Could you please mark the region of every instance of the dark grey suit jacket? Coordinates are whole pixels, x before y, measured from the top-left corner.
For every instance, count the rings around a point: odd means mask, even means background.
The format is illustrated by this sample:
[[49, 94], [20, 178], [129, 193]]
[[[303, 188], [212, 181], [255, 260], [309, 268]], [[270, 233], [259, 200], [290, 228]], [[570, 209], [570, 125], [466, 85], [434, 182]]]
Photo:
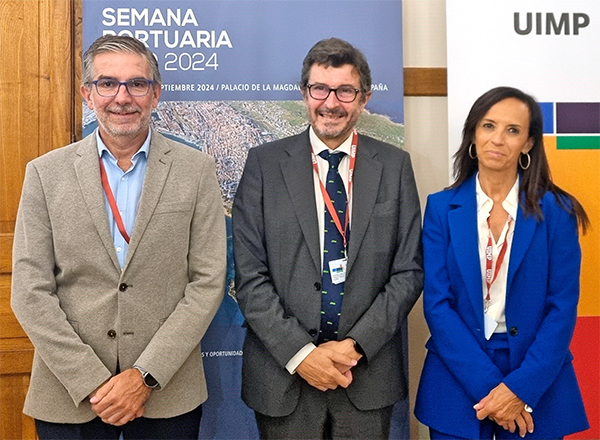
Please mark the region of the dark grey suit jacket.
[[[321, 296], [321, 262], [318, 226], [308, 130], [301, 134], [251, 149], [233, 206], [233, 222], [237, 296], [248, 325], [248, 331], [244, 346], [242, 390], [243, 399], [254, 410], [270, 416], [288, 416], [296, 407], [302, 378], [297, 374], [292, 375], [284, 368], [288, 361], [308, 342], [316, 343], [320, 322]], [[359, 136], [353, 188], [353, 205], [345, 293], [339, 329], [339, 340], [352, 336], [366, 353], [354, 370], [354, 380], [346, 390], [353, 403], [361, 410], [369, 410], [391, 405], [406, 394], [406, 373], [403, 368], [401, 325], [421, 292], [423, 275], [422, 264], [420, 206], [409, 155], [400, 149], [365, 136]]]

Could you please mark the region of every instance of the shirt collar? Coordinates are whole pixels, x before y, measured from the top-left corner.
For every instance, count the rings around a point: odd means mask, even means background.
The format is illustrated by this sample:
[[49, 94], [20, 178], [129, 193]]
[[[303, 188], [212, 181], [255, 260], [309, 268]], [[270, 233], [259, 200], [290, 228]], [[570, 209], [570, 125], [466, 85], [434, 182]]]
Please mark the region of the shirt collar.
[[[513, 185], [506, 198], [502, 203], [502, 205], [505, 210], [513, 219], [517, 218], [518, 205], [519, 201], [518, 197], [519, 193], [519, 187], [520, 177], [517, 173], [517, 177]], [[493, 204], [492, 200], [483, 190], [479, 181], [479, 176], [477, 173], [476, 180], [476, 191], [478, 212], [481, 211], [488, 213], [491, 211]]]
[[[114, 158], [114, 157], [110, 151], [106, 146], [102, 140], [99, 133], [99, 129], [95, 129], [95, 134], [97, 142], [98, 154], [100, 158], [105, 150], [109, 157]], [[144, 142], [138, 151], [134, 155], [132, 158], [132, 162], [139, 154], [144, 154], [147, 159], [148, 154], [152, 130], [148, 130], [148, 134]]]
[[332, 153], [337, 152], [345, 152], [348, 156], [350, 155], [352, 140], [352, 131], [346, 140], [337, 148], [335, 150], [331, 150], [316, 134], [311, 126], [309, 130], [309, 137], [312, 149], [314, 154], [318, 156], [320, 152], [326, 150]]

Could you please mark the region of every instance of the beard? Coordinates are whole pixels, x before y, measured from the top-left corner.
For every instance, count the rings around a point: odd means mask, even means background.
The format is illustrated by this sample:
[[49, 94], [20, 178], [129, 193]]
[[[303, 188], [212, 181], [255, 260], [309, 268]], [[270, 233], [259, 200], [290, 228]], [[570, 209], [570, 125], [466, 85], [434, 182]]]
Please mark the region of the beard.
[[[322, 107], [315, 110], [308, 110], [308, 118], [310, 123], [318, 137], [323, 140], [345, 140], [354, 127], [360, 115], [360, 112], [354, 112], [350, 113], [339, 107], [330, 109]], [[329, 117], [334, 117], [330, 121]]]
[[[132, 137], [148, 130], [150, 122], [150, 111], [146, 115], [139, 106], [133, 105], [123, 105], [113, 104], [96, 113], [98, 123], [109, 136], [114, 137]], [[116, 123], [110, 119], [113, 114], [129, 114], [138, 116], [130, 122], [124, 123]]]

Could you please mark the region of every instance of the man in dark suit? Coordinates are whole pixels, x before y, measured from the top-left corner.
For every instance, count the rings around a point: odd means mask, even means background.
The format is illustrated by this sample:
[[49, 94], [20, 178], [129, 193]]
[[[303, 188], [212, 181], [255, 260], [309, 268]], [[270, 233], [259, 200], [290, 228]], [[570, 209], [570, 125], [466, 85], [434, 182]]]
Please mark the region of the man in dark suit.
[[300, 85], [311, 128], [304, 133], [251, 149], [233, 206], [237, 296], [249, 328], [244, 345], [242, 394], [245, 402], [254, 409], [262, 438], [388, 438], [393, 403], [407, 394], [401, 327], [422, 289], [421, 222], [420, 207], [409, 155], [397, 147], [358, 134], [354, 127], [371, 95], [371, 71], [362, 53], [343, 40], [332, 38], [318, 42], [305, 57]]

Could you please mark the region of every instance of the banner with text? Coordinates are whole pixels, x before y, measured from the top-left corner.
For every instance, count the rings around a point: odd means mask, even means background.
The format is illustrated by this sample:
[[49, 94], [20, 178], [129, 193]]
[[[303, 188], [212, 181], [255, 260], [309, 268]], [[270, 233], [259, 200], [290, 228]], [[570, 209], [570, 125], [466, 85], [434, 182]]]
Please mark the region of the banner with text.
[[[373, 96], [357, 125], [360, 132], [402, 147], [404, 140], [402, 40], [402, 0], [378, 0], [343, 2], [331, 0], [83, 0], [83, 51], [99, 36], [106, 34], [129, 35], [144, 41], [157, 57], [163, 80], [161, 101], [152, 116], [154, 128], [166, 136], [211, 154], [215, 159], [227, 220], [229, 240], [229, 266], [225, 300], [201, 343], [210, 397], [203, 407], [201, 438], [258, 438], [253, 415], [240, 399], [242, 342], [245, 335], [243, 320], [235, 299], [230, 217], [231, 206], [249, 149], [262, 143], [299, 133], [308, 126], [299, 86], [303, 58], [311, 47], [322, 38], [337, 37], [347, 40], [366, 54], [372, 72]], [[408, 403], [402, 400], [395, 410], [391, 438], [408, 438]], [[90, 134], [97, 125], [95, 115], [84, 106], [84, 134]]]

